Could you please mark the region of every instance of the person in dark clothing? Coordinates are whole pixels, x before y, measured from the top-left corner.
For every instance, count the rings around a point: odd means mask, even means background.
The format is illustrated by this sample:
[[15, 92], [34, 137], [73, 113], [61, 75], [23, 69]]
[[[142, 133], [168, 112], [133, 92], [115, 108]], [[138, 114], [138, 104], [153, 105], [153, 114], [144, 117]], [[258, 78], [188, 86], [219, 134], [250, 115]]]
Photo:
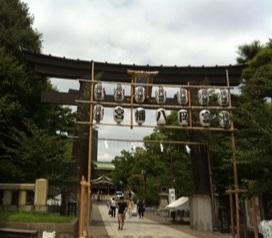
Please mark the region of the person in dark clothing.
[[116, 211], [116, 201], [114, 197], [111, 199], [111, 213], [112, 217], [115, 217]]
[[119, 202], [118, 203], [118, 229], [121, 230], [123, 229], [124, 224], [125, 216], [127, 209], [127, 203], [125, 202], [123, 197], [121, 197]]
[[170, 214], [171, 218], [172, 217], [174, 223], [176, 220], [176, 212], [175, 211], [171, 211]]
[[143, 200], [139, 200], [137, 204], [137, 208], [139, 216], [139, 220], [141, 217], [143, 220], [145, 208]]

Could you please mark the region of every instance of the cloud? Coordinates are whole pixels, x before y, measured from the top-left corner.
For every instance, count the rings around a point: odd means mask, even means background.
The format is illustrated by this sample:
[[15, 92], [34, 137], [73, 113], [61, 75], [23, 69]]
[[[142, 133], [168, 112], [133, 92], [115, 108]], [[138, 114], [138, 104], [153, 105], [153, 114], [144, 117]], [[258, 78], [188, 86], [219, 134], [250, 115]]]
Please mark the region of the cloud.
[[103, 151], [99, 150], [98, 155], [98, 160], [101, 161], [105, 161], [109, 162], [112, 161], [112, 157], [111, 154]]
[[[271, 13], [272, 1], [268, 0], [238, 0], [231, 2], [227, 0], [173, 0], [169, 1], [161, 0], [82, 0], [78, 1], [72, 0], [49, 0], [45, 1], [23, 0], [29, 5], [30, 13], [35, 16], [34, 27], [42, 33], [43, 43], [43, 53], [80, 59], [112, 62], [116, 63], [161, 65], [227, 65], [235, 63], [236, 53], [238, 46], [256, 40], [267, 41], [272, 31], [272, 17]], [[153, 131], [137, 127], [133, 130], [126, 128], [100, 127], [99, 132], [100, 137], [109, 137], [114, 138], [118, 137], [139, 139]], [[108, 160], [118, 154], [122, 148], [130, 148], [130, 143], [109, 142], [110, 147], [107, 151], [99, 141], [99, 159]], [[53, 79], [55, 85], [62, 91], [67, 91], [69, 87], [78, 89], [78, 84]], [[112, 109], [107, 109], [105, 113], [105, 121], [113, 122], [112, 115]], [[147, 123], [154, 123], [156, 112], [148, 113]]]
[[142, 0], [134, 1], [111, 1], [101, 0], [89, 1], [85, 0], [77, 1], [52, 0], [44, 1], [28, 0], [30, 11], [34, 13], [35, 19], [35, 26], [43, 33], [44, 45], [44, 52], [62, 56], [103, 61], [143, 64], [184, 65], [196, 65], [209, 64], [209, 65], [234, 63], [236, 50], [239, 44], [257, 39], [267, 40], [271, 31], [271, 15], [269, 11], [270, 1], [241, 0], [231, 4], [226, 0], [219, 1], [209, 0], [190, 1], [186, 0], [159, 1], [152, 0], [146, 1]]

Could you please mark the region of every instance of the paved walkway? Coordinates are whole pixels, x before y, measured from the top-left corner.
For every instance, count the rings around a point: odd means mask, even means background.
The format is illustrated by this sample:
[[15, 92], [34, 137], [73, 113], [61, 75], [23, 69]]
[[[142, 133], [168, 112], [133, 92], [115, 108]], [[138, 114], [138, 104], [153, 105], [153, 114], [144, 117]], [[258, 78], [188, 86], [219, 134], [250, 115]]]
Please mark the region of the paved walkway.
[[[123, 230], [118, 230], [117, 218], [113, 218], [108, 215], [108, 209], [106, 205], [102, 204], [95, 204], [93, 210], [93, 216], [96, 212], [96, 217], [90, 231], [93, 237], [106, 237], [137, 238], [181, 238], [196, 238], [196, 237], [183, 232], [172, 228], [166, 225], [163, 225], [155, 221], [153, 221], [147, 218], [141, 219], [134, 216], [130, 218], [127, 216]], [[102, 219], [104, 224], [104, 228], [99, 227], [103, 223], [98, 219]], [[96, 229], [103, 229], [98, 233]], [[100, 211], [98, 216], [97, 211]]]

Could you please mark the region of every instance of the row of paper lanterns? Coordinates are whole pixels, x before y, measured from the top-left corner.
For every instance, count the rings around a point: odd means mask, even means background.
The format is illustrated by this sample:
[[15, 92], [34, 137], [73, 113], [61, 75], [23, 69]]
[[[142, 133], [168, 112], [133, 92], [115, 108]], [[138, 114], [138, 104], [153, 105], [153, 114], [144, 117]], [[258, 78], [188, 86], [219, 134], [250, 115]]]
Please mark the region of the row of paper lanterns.
[[[217, 100], [219, 105], [222, 106], [228, 106], [229, 104], [229, 94], [227, 89], [223, 88], [221, 89], [216, 89], [217, 93]], [[198, 90], [198, 100], [199, 104], [204, 106], [209, 104], [210, 99], [209, 94], [209, 89], [205, 88], [203, 89]], [[189, 104], [188, 103], [188, 90], [185, 88], [181, 87], [177, 92], [177, 100], [178, 104], [183, 105]], [[161, 86], [160, 86], [156, 89], [155, 94], [155, 99], [158, 105], [159, 104], [163, 104], [165, 103], [167, 98], [166, 95], [166, 90]], [[94, 92], [94, 96], [95, 100], [99, 101], [104, 100], [105, 94], [105, 89], [102, 84], [101, 82], [100, 82], [95, 85]], [[114, 89], [114, 100], [117, 102], [121, 102], [124, 100], [125, 96], [125, 92], [120, 83], [118, 83]], [[145, 93], [145, 89], [143, 86], [139, 86], [135, 88], [135, 101], [138, 103], [143, 103], [145, 100], [146, 95]]]
[[[212, 119], [212, 115], [210, 111], [205, 109], [199, 112], [199, 118], [200, 124], [204, 127], [209, 127], [211, 124]], [[220, 127], [225, 128], [229, 128], [231, 124], [230, 115], [231, 114], [227, 111], [223, 111], [219, 112], [218, 117]], [[124, 108], [120, 106], [116, 106], [113, 111], [113, 117], [116, 123], [119, 124], [124, 120], [125, 113]], [[182, 109], [178, 111], [178, 122], [180, 126], [188, 126], [189, 122], [189, 114], [187, 110], [183, 109]], [[135, 111], [135, 120], [138, 125], [142, 125], [145, 121], [146, 117], [145, 109], [141, 107], [138, 107]], [[104, 108], [101, 104], [96, 104], [94, 107], [94, 120], [98, 123], [103, 120], [104, 114]], [[159, 108], [156, 113], [156, 119], [157, 125], [165, 125], [166, 123], [167, 116], [166, 114], [166, 110], [162, 108]]]

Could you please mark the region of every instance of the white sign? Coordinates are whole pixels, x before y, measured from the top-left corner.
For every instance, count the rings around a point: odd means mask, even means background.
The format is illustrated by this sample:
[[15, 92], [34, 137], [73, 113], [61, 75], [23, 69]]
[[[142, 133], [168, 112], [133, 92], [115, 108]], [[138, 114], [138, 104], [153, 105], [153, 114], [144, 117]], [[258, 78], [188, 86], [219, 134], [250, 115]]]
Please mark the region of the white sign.
[[175, 193], [175, 189], [173, 188], [169, 188], [169, 196], [168, 201], [169, 199], [169, 204], [175, 201], [176, 199]]
[[55, 238], [56, 236], [56, 232], [55, 231], [51, 232], [43, 231], [42, 238]]

